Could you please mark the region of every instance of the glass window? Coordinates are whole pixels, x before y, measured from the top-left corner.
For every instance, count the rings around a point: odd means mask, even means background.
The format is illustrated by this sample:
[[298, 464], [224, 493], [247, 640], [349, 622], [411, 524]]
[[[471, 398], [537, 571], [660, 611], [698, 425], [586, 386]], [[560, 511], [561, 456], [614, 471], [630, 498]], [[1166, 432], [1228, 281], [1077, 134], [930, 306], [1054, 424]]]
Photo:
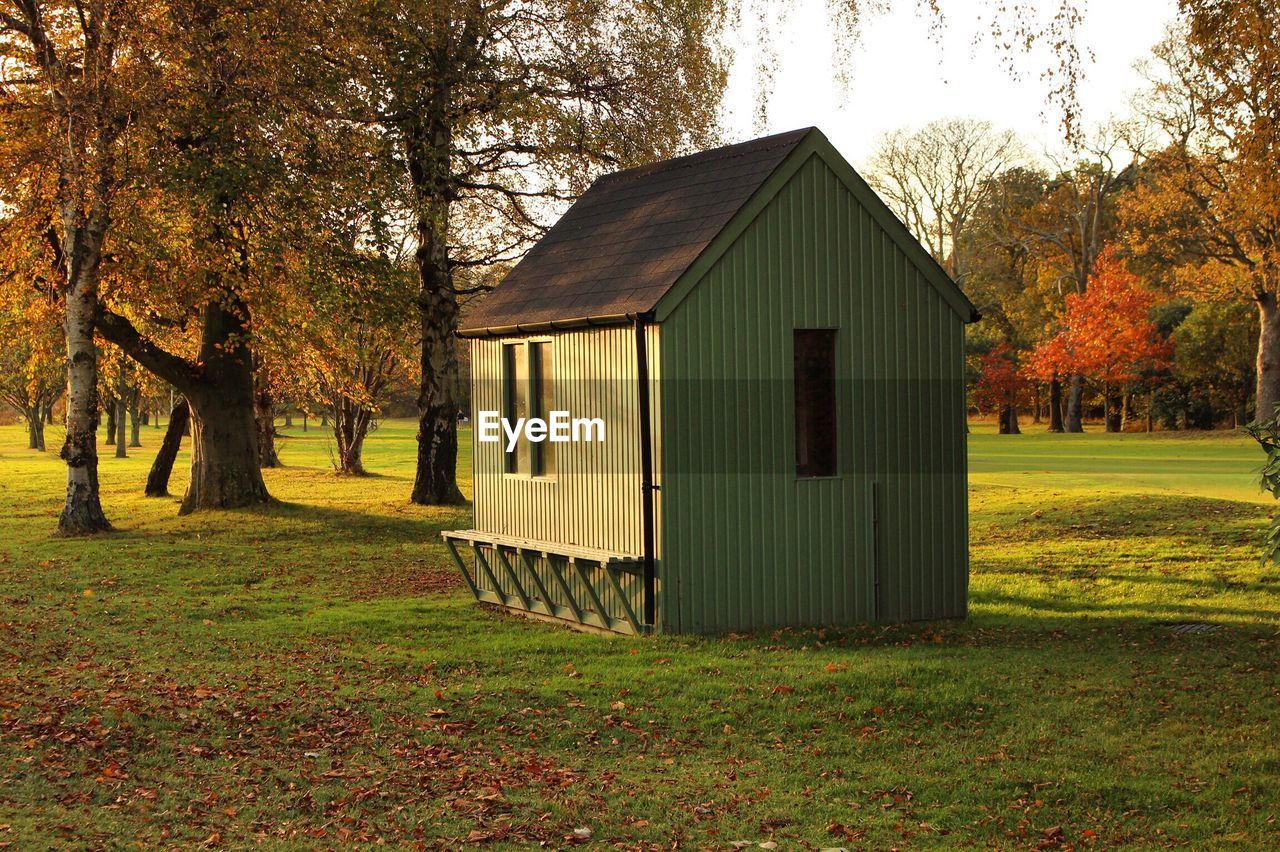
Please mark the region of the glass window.
[[[553, 392], [551, 346], [548, 342], [529, 343], [529, 370], [532, 381], [532, 398], [534, 403], [531, 415], [549, 421], [553, 407]], [[547, 476], [555, 473], [555, 444], [548, 439], [538, 443], [531, 443], [531, 474], [535, 476]]]
[[[550, 342], [538, 342], [503, 344], [503, 418], [514, 427], [523, 418], [549, 420], [553, 404], [552, 360]], [[547, 440], [533, 442], [527, 439], [523, 430], [512, 451], [506, 453], [505, 472], [545, 477], [555, 472], [555, 446]], [[505, 449], [506, 436], [504, 431], [503, 440]]]
[[[503, 348], [504, 361], [503, 365], [504, 375], [504, 409], [502, 413], [503, 419], [513, 426], [523, 418], [528, 418], [528, 386], [527, 351], [524, 344], [505, 344]], [[529, 468], [529, 446], [526, 440], [517, 440], [514, 449], [506, 453], [505, 468], [508, 473], [518, 473], [527, 472]], [[502, 445], [506, 448], [506, 436], [504, 431]]]
[[836, 476], [836, 438], [837, 430], [835, 376], [835, 355], [836, 331], [832, 329], [797, 329], [794, 333], [794, 368], [797, 477]]

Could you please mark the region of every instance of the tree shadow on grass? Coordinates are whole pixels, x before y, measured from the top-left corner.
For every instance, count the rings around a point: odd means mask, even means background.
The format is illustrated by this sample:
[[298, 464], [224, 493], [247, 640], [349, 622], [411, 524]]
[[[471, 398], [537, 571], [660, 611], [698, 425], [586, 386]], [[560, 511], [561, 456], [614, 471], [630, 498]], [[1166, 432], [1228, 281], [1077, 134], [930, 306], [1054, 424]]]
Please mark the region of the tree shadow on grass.
[[[1012, 517], [996, 511], [975, 525], [974, 549], [984, 554], [983, 583], [971, 591], [972, 616], [968, 620], [882, 626], [829, 628], [822, 634], [872, 646], [918, 641], [921, 636], [943, 633], [979, 638], [994, 632], [1015, 645], [1055, 641], [1056, 634], [1109, 630], [1118, 635], [1159, 630], [1172, 621], [1227, 623], [1232, 632], [1275, 632], [1280, 613], [1280, 573], [1250, 571], [1245, 561], [1230, 563], [1230, 577], [1224, 580], [1186, 551], [1187, 541], [1248, 551], [1241, 537], [1259, 520], [1260, 507], [1228, 500], [1172, 495], [1045, 498], [1040, 516]], [[247, 536], [271, 548], [307, 547], [309, 567], [318, 557], [332, 564], [315, 571], [318, 583], [334, 571], [366, 572], [371, 583], [403, 565], [404, 571], [455, 571], [439, 532], [473, 525], [472, 506], [415, 507], [405, 500], [367, 511], [297, 502], [277, 502], [271, 506], [212, 515], [214, 523], [198, 526], [207, 547], [225, 547], [230, 557]], [[803, 644], [828, 641], [812, 630], [784, 631], [763, 628], [752, 641]], [[1068, 556], [1073, 543], [1092, 552], [1062, 564], [1045, 564], [1045, 545]], [[1113, 555], [1151, 550], [1152, 558]], [[1105, 597], [1110, 583], [1130, 586]], [[262, 519], [250, 528], [242, 523], [245, 515]], [[1108, 553], [1098, 553], [1099, 538], [1107, 539]], [[176, 534], [184, 539], [197, 528], [187, 527]], [[1171, 570], [1169, 557], [1187, 564]]]
[[[1016, 578], [1039, 580], [1057, 585], [1064, 583], [1079, 583], [1081, 588], [1096, 589], [1101, 585], [1109, 583], [1140, 586], [1162, 586], [1177, 596], [1201, 597], [1229, 592], [1265, 591], [1280, 585], [1280, 573], [1263, 574], [1247, 579], [1237, 579], [1242, 568], [1253, 566], [1230, 563], [1219, 567], [1207, 566], [1188, 560], [1184, 568], [1153, 567], [1149, 559], [1126, 560], [1126, 565], [1108, 569], [1106, 560], [1093, 558], [1071, 562], [1066, 566], [992, 565], [970, 572], [985, 579]], [[1207, 576], [1193, 576], [1197, 572], [1207, 572]]]
[[[1073, 601], [1054, 603], [1043, 598], [1000, 595], [977, 598], [968, 618], [805, 628], [778, 628], [722, 637], [758, 650], [824, 653], [828, 649], [848, 649], [863, 652], [888, 652], [914, 648], [927, 656], [965, 655], [976, 649], [1002, 654], [1035, 653], [1042, 664], [1051, 665], [1057, 654], [1137, 653], [1145, 657], [1175, 658], [1194, 651], [1259, 653], [1260, 644], [1274, 644], [1280, 631], [1280, 616], [1265, 607], [1197, 607], [1181, 604], [1145, 609], [1140, 605], [1121, 604], [1093, 606]], [[1187, 623], [1215, 625], [1211, 632], [1179, 634], [1171, 628]], [[988, 611], [989, 607], [1016, 606], [1015, 612]], [[694, 637], [676, 637], [681, 641], [702, 641]]]
[[[1252, 628], [1273, 631], [1280, 620], [1279, 574], [1249, 572], [1247, 563], [1229, 563], [1219, 574], [1176, 549], [1192, 535], [1204, 536], [1204, 544], [1241, 546], [1239, 536], [1259, 518], [1259, 507], [1227, 500], [1173, 495], [1121, 495], [1068, 501], [1046, 501], [1041, 516], [1017, 522], [1015, 542], [1023, 546], [1052, 541], [1054, 548], [1070, 548], [1072, 542], [1096, 548], [1091, 528], [1082, 528], [1082, 518], [1103, 527], [1112, 554], [1156, 548], [1151, 556], [1107, 558], [1097, 554], [1063, 565], [1044, 565], [1031, 549], [1022, 563], [1004, 560], [980, 572], [988, 580], [1004, 575], [1034, 584], [1037, 579], [1044, 581], [1044, 590], [972, 589], [971, 606], [977, 614], [966, 621], [941, 623], [967, 632], [989, 628], [1031, 635], [1078, 629], [1150, 630], [1174, 622], [1221, 622], [1235, 629]], [[443, 530], [472, 525], [471, 507], [417, 507], [405, 502], [395, 514], [369, 513], [305, 504], [281, 504], [271, 514], [316, 523], [316, 533], [337, 546], [375, 541], [388, 547], [405, 544], [430, 546], [434, 562], [451, 565], [438, 534]], [[1115, 599], [1105, 599], [1105, 583], [1128, 585], [1137, 595], [1118, 590]], [[1187, 562], [1186, 568], [1170, 569], [1160, 547]], [[909, 623], [902, 626], [907, 634], [920, 628]], [[1221, 595], [1231, 595], [1231, 602], [1214, 602]], [[1003, 540], [985, 546], [988, 553]], [[775, 631], [766, 629], [755, 635], [766, 636]], [[1258, 604], [1239, 604], [1242, 598]]]
[[388, 545], [418, 543], [428, 540], [442, 545], [439, 534], [445, 530], [463, 528], [471, 526], [473, 516], [471, 503], [446, 506], [417, 506], [406, 501], [395, 507], [391, 515], [382, 512], [367, 512], [301, 503], [279, 501], [263, 513], [269, 516], [294, 520], [315, 522], [319, 528], [318, 532], [336, 543], [366, 543], [371, 536]]
[[439, 535], [443, 530], [465, 528], [472, 526], [472, 505], [426, 507], [410, 504], [407, 499], [388, 508], [385, 504], [374, 511], [361, 511], [277, 499], [268, 504], [236, 509], [204, 511], [183, 516], [175, 514], [169, 526], [159, 529], [149, 524], [134, 525], [126, 518], [108, 538], [75, 540], [72, 545], [89, 545], [109, 541], [153, 542], [158, 538], [172, 538], [174, 542], [199, 543], [206, 548], [267, 544], [277, 546], [295, 539], [300, 545], [343, 547], [376, 544], [386, 549], [429, 542], [443, 546]]
[[[1172, 655], [1197, 643], [1237, 643], [1275, 637], [1280, 626], [1280, 570], [1260, 566], [1252, 549], [1253, 536], [1264, 530], [1267, 507], [1230, 500], [1169, 494], [1045, 497], [1035, 512], [998, 506], [975, 516], [973, 544], [980, 582], [970, 589], [970, 616], [964, 619], [802, 630], [761, 631], [750, 640], [793, 648], [835, 643], [868, 648], [889, 648], [931, 643], [936, 636], [965, 645], [1035, 648], [1128, 644], [1167, 647]], [[1170, 632], [1170, 624], [1203, 622], [1226, 628], [1212, 633], [1182, 636]], [[1204, 549], [1220, 549], [1222, 562], [1205, 561]]]
[[1011, 507], [992, 506], [974, 515], [976, 533], [989, 533], [998, 541], [1013, 539], [1029, 542], [1052, 541], [1061, 538], [1098, 539], [1150, 536], [1195, 535], [1210, 543], [1241, 531], [1233, 527], [1259, 522], [1269, 516], [1268, 506], [1228, 499], [1169, 494], [1100, 495], [1090, 497], [1045, 497], [1036, 510], [1029, 513], [1025, 506]]
[[975, 593], [970, 607], [991, 608], [1009, 607], [1029, 614], [983, 613], [976, 623], [1042, 625], [1049, 630], [1069, 626], [1096, 626], [1100, 624], [1161, 626], [1189, 622], [1207, 622], [1237, 625], [1243, 622], [1273, 629], [1280, 626], [1280, 611], [1265, 606], [1247, 607], [1206, 603], [1166, 601], [1154, 602], [1125, 600], [1107, 601], [1091, 600], [1076, 596], [1065, 598], [1016, 594], [996, 591]]

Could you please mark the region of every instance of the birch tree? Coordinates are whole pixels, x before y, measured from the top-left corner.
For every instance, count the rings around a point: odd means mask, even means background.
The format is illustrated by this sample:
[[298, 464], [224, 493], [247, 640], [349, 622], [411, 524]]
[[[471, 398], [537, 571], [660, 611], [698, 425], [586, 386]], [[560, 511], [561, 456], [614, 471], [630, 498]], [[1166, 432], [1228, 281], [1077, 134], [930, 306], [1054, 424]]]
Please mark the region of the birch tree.
[[[25, 197], [4, 199], [3, 203], [27, 209], [35, 222], [45, 221], [60, 271], [59, 296], [62, 304], [67, 370], [66, 435], [61, 454], [67, 465], [67, 489], [58, 529], [67, 534], [93, 533], [111, 529], [99, 497], [96, 434], [98, 418], [98, 356], [93, 337], [102, 262], [122, 181], [124, 147], [136, 105], [144, 100], [150, 78], [138, 39], [145, 10], [130, 0], [7, 0], [0, 7], [0, 116], [0, 153], [7, 191], [27, 190]], [[49, 209], [29, 209], [47, 202]]]

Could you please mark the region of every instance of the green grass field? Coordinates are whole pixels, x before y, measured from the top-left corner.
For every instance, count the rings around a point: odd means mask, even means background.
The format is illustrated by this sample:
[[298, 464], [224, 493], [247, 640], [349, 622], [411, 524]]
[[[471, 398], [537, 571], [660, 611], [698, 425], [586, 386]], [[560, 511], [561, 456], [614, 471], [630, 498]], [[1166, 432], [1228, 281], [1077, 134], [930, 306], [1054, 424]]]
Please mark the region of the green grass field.
[[[1133, 844], [1273, 848], [1280, 844], [1280, 570], [1258, 564], [1256, 543], [1271, 508], [1252, 483], [1261, 452], [1234, 435], [996, 436], [980, 425], [972, 437], [972, 616], [953, 622], [724, 637], [604, 638], [522, 620], [474, 605], [455, 578], [436, 533], [469, 523], [469, 512], [408, 505], [414, 449], [412, 424], [392, 421], [369, 439], [366, 480], [334, 477], [323, 432], [290, 430], [280, 446], [286, 468], [265, 473], [278, 507], [177, 518], [175, 500], [144, 500], [139, 491], [161, 432], [144, 428], [144, 447], [127, 460], [102, 459], [104, 503], [119, 532], [87, 541], [53, 536], [64, 474], [56, 455], [27, 452], [20, 427], [0, 427], [0, 847], [289, 844], [324, 848], [356, 840], [452, 847], [464, 842], [566, 846], [586, 827], [592, 846], [730, 848], [733, 841], [776, 842], [780, 848], [1111, 847]], [[1175, 633], [1180, 623], [1211, 623], [1213, 632]]]

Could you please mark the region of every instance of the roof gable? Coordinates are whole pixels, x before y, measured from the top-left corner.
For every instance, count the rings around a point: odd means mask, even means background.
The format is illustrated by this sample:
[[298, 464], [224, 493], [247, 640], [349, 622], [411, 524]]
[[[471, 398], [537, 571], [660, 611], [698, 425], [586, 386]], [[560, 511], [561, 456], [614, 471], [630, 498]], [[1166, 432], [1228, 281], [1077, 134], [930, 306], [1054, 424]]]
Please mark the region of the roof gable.
[[598, 179], [534, 247], [467, 320], [462, 336], [508, 333], [565, 326], [623, 322], [636, 315], [656, 311], [659, 322], [672, 311], [812, 155], [820, 157], [966, 323], [980, 315], [962, 291], [818, 129], [808, 128], [611, 174]]
[[775, 171], [750, 201], [713, 241], [681, 278], [667, 292], [656, 307], [656, 319], [661, 321], [670, 315], [704, 276], [748, 228], [811, 157], [819, 157], [845, 188], [894, 242], [928, 282], [965, 323], [978, 321], [981, 315], [953, 279], [911, 233], [906, 226], [818, 129], [813, 129], [791, 154], [787, 162]]
[[622, 317], [650, 311], [811, 131], [803, 129], [602, 176], [575, 203], [466, 320], [463, 334], [482, 333], [486, 330]]

